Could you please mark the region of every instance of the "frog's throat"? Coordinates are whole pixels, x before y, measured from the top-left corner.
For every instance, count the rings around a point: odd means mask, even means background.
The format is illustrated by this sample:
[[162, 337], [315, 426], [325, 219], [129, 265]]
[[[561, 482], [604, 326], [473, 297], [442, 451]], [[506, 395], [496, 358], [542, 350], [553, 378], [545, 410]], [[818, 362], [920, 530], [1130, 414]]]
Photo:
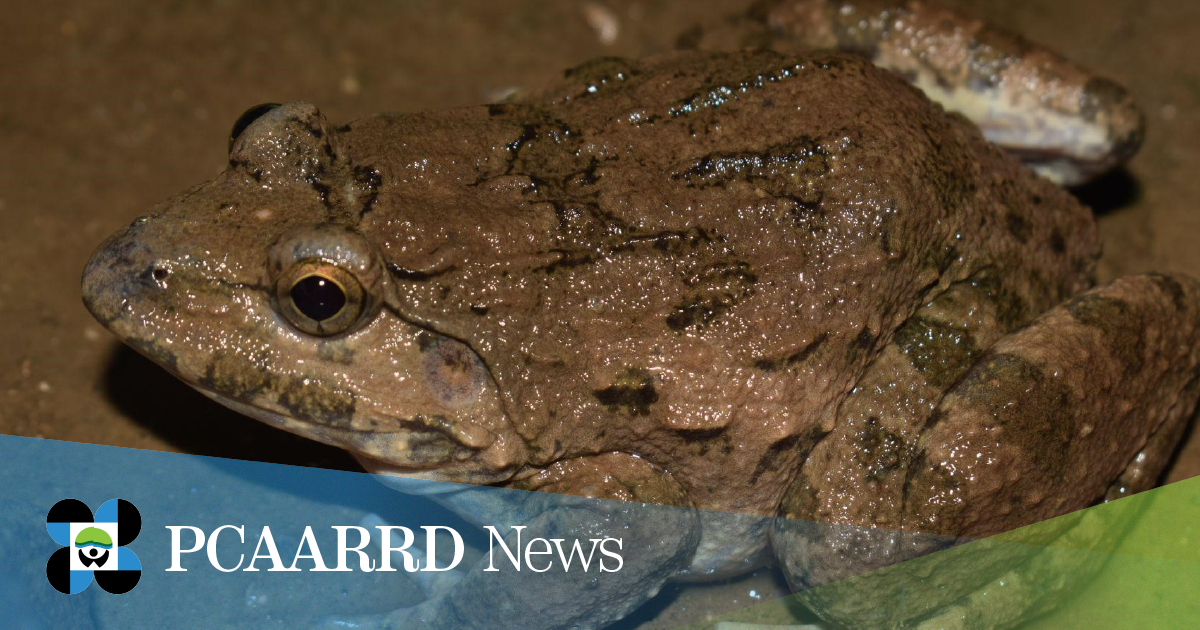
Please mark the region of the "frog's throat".
[[467, 459], [495, 443], [498, 436], [480, 427], [470, 435], [451, 435], [433, 428], [378, 432], [328, 426], [296, 418], [274, 410], [234, 400], [198, 385], [192, 384], [193, 388], [222, 405], [236, 412], [277, 428], [311, 439], [345, 449], [358, 456], [387, 462], [392, 469], [409, 476], [440, 480], [446, 477], [446, 467], [459, 467]]

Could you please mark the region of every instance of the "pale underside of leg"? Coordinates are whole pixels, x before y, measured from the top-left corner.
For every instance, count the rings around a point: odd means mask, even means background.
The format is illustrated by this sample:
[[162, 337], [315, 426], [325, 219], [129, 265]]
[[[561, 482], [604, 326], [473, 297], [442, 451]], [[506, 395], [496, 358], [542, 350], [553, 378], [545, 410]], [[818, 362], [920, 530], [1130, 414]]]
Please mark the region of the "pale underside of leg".
[[1064, 185], [1080, 185], [1131, 158], [1144, 138], [1144, 116], [1128, 92], [1118, 84], [1090, 72], [1053, 51], [963, 13], [931, 3], [896, 0], [857, 0], [853, 2], [830, 2], [826, 0], [775, 0], [757, 3], [748, 15], [691, 31], [681, 38], [680, 46], [712, 49], [771, 48], [782, 50], [837, 49], [865, 56], [877, 65], [895, 71], [949, 111], [966, 116], [978, 126], [988, 140], [1012, 152], [1045, 177]]

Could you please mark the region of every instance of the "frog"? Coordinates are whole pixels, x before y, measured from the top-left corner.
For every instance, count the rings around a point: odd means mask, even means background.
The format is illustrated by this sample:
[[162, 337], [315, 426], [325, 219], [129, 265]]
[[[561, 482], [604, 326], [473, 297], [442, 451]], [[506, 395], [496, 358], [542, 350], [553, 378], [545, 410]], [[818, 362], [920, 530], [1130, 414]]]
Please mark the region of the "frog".
[[[99, 246], [82, 273], [84, 305], [118, 338], [216, 402], [272, 426], [345, 449], [401, 491], [427, 495], [479, 525], [518, 514], [528, 536], [564, 531], [621, 532], [627, 567], [603, 578], [566, 571], [492, 573], [477, 565], [441, 585], [421, 604], [382, 615], [327, 620], [331, 628], [604, 627], [632, 612], [671, 580], [718, 580], [774, 562], [818, 617], [849, 627], [930, 625], [940, 609], [971, 616], [977, 627], [1010, 625], [1048, 605], [1059, 590], [1016, 578], [1003, 607], [979, 595], [1019, 562], [945, 568], [928, 599], [913, 595], [922, 582], [884, 583], [871, 591], [872, 602], [820, 597], [816, 587], [1152, 488], [1180, 442], [1200, 397], [1200, 282], [1181, 273], [1147, 273], [1096, 285], [1100, 249], [1095, 218], [1063, 184], [1081, 183], [1129, 159], [1144, 136], [1144, 120], [1128, 91], [1035, 44], [958, 12], [922, 2], [774, 0], [680, 35], [676, 50], [637, 59], [602, 58], [574, 67], [555, 84], [523, 91], [510, 101], [433, 112], [371, 115], [336, 127], [313, 104], [298, 102], [253, 107], [233, 125], [226, 171], [143, 214]], [[645, 506], [675, 506], [645, 518]]]

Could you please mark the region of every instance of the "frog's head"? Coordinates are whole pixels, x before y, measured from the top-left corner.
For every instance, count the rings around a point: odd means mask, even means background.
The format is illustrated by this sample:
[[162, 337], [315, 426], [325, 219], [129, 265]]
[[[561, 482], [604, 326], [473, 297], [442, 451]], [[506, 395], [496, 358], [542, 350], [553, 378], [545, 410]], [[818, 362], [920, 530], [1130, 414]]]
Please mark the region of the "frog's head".
[[121, 339], [202, 392], [230, 408], [289, 431], [338, 446], [406, 476], [486, 484], [509, 477], [526, 451], [505, 413], [486, 365], [467, 344], [438, 333], [433, 324], [408, 321], [378, 247], [356, 229], [357, 215], [344, 209], [371, 192], [339, 156], [338, 137], [314, 106], [298, 103], [252, 110], [234, 126], [228, 170], [216, 179], [165, 203], [110, 238], [91, 257], [83, 276], [83, 300], [94, 316]]

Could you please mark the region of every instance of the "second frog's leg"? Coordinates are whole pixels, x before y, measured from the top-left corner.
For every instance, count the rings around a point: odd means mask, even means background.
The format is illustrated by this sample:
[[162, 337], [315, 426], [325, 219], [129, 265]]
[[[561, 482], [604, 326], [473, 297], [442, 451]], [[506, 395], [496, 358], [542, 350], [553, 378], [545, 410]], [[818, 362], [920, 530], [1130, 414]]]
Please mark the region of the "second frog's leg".
[[[993, 623], [1035, 608], [1046, 595], [1071, 586], [1068, 580], [1045, 580], [1073, 574], [1061, 562], [1089, 562], [1103, 554], [1037, 554], [1037, 545], [968, 546], [921, 560], [921, 576], [907, 575], [902, 561], [970, 539], [982, 538], [1065, 514], [1038, 544], [1071, 540], [1070, 548], [1087, 549], [1092, 539], [1112, 532], [1092, 511], [1076, 511], [1120, 494], [1119, 488], [1138, 490], [1150, 487], [1162, 471], [1200, 397], [1200, 282], [1181, 276], [1148, 275], [1124, 278], [1070, 299], [1019, 330], [1006, 335], [970, 361], [972, 368], [954, 382], [913, 432], [886, 431], [868, 424], [840, 439], [857, 439], [860, 448], [832, 450], [833, 470], [862, 470], [842, 501], [822, 500], [824, 479], [804, 470], [787, 494], [781, 516], [825, 523], [799, 525], [781, 519], [772, 533], [772, 544], [794, 586], [813, 589], [803, 596], [822, 616], [861, 623], [917, 620], [949, 605]], [[1022, 602], [979, 597], [999, 577]], [[859, 513], [839, 514], [840, 505], [863, 506]], [[936, 364], [944, 347], [926, 358]]]
[[[503, 536], [504, 545], [489, 538], [492, 549], [476, 564], [458, 578], [429, 585], [429, 599], [415, 606], [379, 615], [327, 619], [322, 628], [367, 630], [524, 628], [549, 630], [557, 628], [596, 629], [612, 623], [657, 594], [660, 587], [689, 563], [700, 538], [700, 518], [694, 509], [666, 506], [689, 505], [688, 496], [667, 472], [641, 459], [618, 452], [558, 462], [535, 476], [519, 483], [520, 489], [480, 487], [448, 492], [424, 492], [471, 520], [491, 525]], [[619, 539], [620, 543], [593, 545], [592, 540]]]
[[726, 21], [708, 30], [696, 29], [682, 37], [680, 45], [710, 48], [769, 47], [781, 50], [837, 49], [865, 56], [877, 65], [899, 73], [949, 111], [961, 113], [977, 124], [988, 140], [1012, 152], [1049, 179], [1068, 186], [1083, 183], [1132, 157], [1143, 139], [1143, 116], [1126, 89], [1085, 69], [1042, 46], [954, 10], [919, 0], [767, 0], [756, 3], [747, 16]]

